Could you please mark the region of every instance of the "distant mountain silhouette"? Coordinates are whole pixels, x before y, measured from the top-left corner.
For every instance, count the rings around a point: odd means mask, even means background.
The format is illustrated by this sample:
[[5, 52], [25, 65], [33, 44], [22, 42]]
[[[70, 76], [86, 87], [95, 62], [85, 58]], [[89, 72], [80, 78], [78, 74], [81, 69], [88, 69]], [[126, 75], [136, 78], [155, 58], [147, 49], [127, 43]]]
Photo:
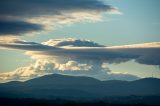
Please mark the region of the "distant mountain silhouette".
[[160, 79], [152, 78], [146, 78], [134, 81], [121, 81], [117, 80], [103, 81], [98, 80], [93, 78], [80, 76], [71, 76], [55, 74], [51, 74], [53, 75], [48, 75], [33, 79], [23, 82], [14, 81], [0, 84], [0, 97], [4, 97], [31, 98], [53, 99], [55, 98], [70, 99], [75, 99], [79, 98], [88, 99], [102, 98], [114, 96], [160, 96]]

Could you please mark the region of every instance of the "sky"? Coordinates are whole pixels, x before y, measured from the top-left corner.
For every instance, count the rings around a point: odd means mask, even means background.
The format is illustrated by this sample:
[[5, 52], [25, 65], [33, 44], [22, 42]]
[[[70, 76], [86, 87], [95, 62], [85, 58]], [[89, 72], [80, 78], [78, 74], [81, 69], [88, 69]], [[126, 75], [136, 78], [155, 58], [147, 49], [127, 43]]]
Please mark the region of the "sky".
[[[0, 4], [0, 79], [4, 81], [7, 80], [19, 80], [27, 78], [31, 78], [51, 73], [57, 73], [75, 75], [85, 75], [97, 78], [103, 80], [113, 79], [130, 80], [147, 77], [156, 77], [160, 78], [159, 62], [160, 58], [159, 54], [160, 48], [160, 15], [159, 10], [160, 0], [84, 0], [72, 0], [68, 1], [62, 0], [27, 0], [16, 0], [12, 2], [8, 0], [2, 0]], [[55, 50], [60, 47], [63, 50]], [[128, 47], [122, 45], [132, 45]], [[139, 44], [141, 45], [134, 45]]]

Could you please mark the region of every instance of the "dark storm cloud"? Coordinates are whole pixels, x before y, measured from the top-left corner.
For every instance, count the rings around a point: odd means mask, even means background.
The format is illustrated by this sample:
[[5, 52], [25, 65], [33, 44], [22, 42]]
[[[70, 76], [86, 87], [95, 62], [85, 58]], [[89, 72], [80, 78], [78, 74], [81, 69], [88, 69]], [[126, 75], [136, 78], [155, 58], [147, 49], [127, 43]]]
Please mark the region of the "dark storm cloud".
[[[43, 31], [48, 29], [52, 27], [57, 27], [58, 25], [65, 24], [69, 24], [80, 21], [85, 20], [92, 20], [97, 19], [95, 17], [99, 15], [103, 12], [111, 11], [115, 10], [119, 11], [117, 9], [109, 5], [105, 4], [101, 1], [97, 0], [0, 0], [0, 35], [3, 36], [12, 35], [17, 36], [21, 34], [30, 32], [31, 31], [35, 32], [38, 31], [43, 30]], [[82, 16], [84, 17], [80, 18], [78, 18]], [[80, 14], [78, 16], [77, 12], [78, 13]], [[73, 15], [73, 13], [77, 13]]]
[[42, 30], [43, 27], [40, 25], [26, 22], [22, 21], [18, 21], [4, 20], [0, 20], [0, 36], [3, 35], [1, 36], [8, 35], [18, 35], [34, 31], [37, 31]]
[[0, 3], [0, 12], [1, 16], [25, 16], [23, 17], [29, 16], [33, 17], [43, 15], [52, 15], [61, 14], [62, 11], [82, 11], [91, 10], [100, 11], [104, 11], [112, 9], [112, 7], [108, 5], [107, 5], [102, 2], [98, 0], [1, 0]]

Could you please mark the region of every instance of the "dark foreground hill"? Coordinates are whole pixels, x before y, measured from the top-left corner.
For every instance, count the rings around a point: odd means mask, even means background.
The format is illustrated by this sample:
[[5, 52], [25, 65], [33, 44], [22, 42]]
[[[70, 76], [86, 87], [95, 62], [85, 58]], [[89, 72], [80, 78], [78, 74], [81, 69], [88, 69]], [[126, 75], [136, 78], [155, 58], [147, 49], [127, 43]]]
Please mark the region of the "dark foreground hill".
[[147, 78], [134, 81], [121, 81], [117, 80], [103, 81], [88, 77], [79, 77], [54, 74], [52, 75], [48, 75], [41, 77], [29, 80], [24, 82], [20, 82], [16, 81], [0, 84], [0, 100], [7, 98], [17, 99], [18, 98], [23, 99], [30, 98], [48, 100], [52, 100], [61, 99], [66, 100], [79, 101], [102, 100], [113, 101], [128, 102], [137, 102], [150, 103], [150, 105], [153, 101], [156, 105], [160, 99], [160, 79], [152, 78]]

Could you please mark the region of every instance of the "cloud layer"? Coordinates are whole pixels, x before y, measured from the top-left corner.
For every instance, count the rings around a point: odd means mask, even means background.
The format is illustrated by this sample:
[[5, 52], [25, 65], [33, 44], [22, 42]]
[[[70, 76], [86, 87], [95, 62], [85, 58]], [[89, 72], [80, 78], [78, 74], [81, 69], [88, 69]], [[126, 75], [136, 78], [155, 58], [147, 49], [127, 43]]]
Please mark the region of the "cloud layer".
[[93, 61], [98, 61], [110, 63], [116, 63], [125, 62], [133, 59], [138, 62], [142, 64], [155, 65], [160, 65], [160, 54], [159, 56], [160, 48], [160, 43], [158, 42], [148, 43], [140, 44], [126, 45], [122, 46], [106, 47], [102, 45], [100, 45], [92, 41], [78, 40], [79, 39], [67, 38], [69, 39], [65, 39], [59, 40], [61, 39], [54, 40], [50, 40], [41, 44], [32, 42], [20, 41], [17, 42], [16, 39], [14, 42], [4, 43], [0, 43], [1, 48], [2, 47], [14, 49], [23, 50], [29, 50], [25, 53], [35, 59], [53, 58], [63, 58], [63, 61], [66, 57], [66, 59], [79, 60], [84, 60], [88, 61], [89, 60]]
[[19, 39], [15, 39], [9, 42], [1, 42], [0, 45], [1, 47], [9, 49], [24, 50], [28, 51], [25, 53], [37, 61], [35, 63], [30, 65], [30, 66], [18, 68], [18, 69], [12, 72], [6, 73], [1, 73], [0, 75], [0, 79], [6, 80], [17, 79], [21, 80], [33, 78], [42, 75], [55, 73], [75, 75], [82, 75], [94, 77], [103, 80], [111, 79], [132, 80], [137, 79], [138, 77], [134, 75], [126, 74], [128, 73], [114, 73], [103, 64], [115, 63], [117, 64], [119, 63], [128, 61], [133, 60], [141, 64], [154, 65], [160, 65], [160, 54], [159, 56], [160, 48], [160, 43], [158, 42], [139, 44], [128, 45], [120, 46], [106, 47], [102, 45], [100, 45], [92, 41], [86, 40], [81, 40], [73, 38], [69, 38], [67, 39], [54, 39], [41, 43], [27, 42]]
[[52, 30], [63, 25], [68, 25], [76, 22], [83, 21], [96, 21], [100, 20], [102, 13], [111, 12], [116, 14], [119, 12], [118, 9], [111, 6], [103, 3], [102, 1], [96, 0], [45, 0], [16, 0], [12, 1], [8, 0], [1, 0], [0, 3], [0, 29], [0, 34], [1, 36], [12, 35], [16, 36], [32, 32], [40, 31]]
[[42, 44], [31, 42], [22, 41], [9, 43], [0, 43], [0, 46], [3, 47], [15, 49], [24, 50], [29, 50], [26, 54], [31, 56], [31, 57], [36, 59], [45, 58], [58, 58], [62, 57], [64, 61], [65, 57], [66, 58], [74, 60], [89, 60], [100, 61], [110, 63], [116, 63], [125, 62], [133, 59], [137, 62], [142, 63], [140, 64], [156, 65], [160, 65], [160, 58], [159, 54], [160, 50], [160, 43], [158, 42], [149, 43], [139, 44], [129, 45], [119, 46], [109, 47], [105, 47], [102, 45], [97, 44], [91, 41], [79, 40], [78, 40], [70, 38], [69, 39], [55, 40], [50, 40], [46, 42], [43, 42]]

